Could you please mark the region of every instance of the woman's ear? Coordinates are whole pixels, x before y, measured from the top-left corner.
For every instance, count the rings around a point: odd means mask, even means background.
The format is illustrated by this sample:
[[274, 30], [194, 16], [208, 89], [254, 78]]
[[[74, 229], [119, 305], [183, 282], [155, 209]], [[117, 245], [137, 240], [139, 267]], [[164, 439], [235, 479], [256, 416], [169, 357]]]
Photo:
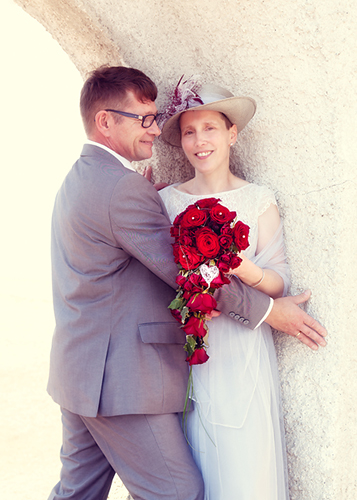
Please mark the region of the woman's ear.
[[230, 145], [232, 145], [236, 142], [238, 133], [237, 131], [237, 127], [234, 123], [230, 129], [229, 128], [230, 138]]

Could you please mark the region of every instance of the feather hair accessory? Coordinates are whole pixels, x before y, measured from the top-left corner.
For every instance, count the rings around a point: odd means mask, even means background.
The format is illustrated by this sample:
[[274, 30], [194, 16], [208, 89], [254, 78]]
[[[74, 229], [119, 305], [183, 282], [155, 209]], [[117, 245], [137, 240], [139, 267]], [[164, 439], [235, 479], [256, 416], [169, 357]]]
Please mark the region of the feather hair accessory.
[[189, 108], [195, 107], [204, 104], [198, 93], [202, 85], [199, 82], [199, 76], [193, 76], [184, 81], [183, 82], [184, 75], [182, 75], [176, 87], [169, 97], [171, 102], [165, 110], [160, 114], [159, 125], [161, 129], [169, 118], [180, 112], [184, 111]]

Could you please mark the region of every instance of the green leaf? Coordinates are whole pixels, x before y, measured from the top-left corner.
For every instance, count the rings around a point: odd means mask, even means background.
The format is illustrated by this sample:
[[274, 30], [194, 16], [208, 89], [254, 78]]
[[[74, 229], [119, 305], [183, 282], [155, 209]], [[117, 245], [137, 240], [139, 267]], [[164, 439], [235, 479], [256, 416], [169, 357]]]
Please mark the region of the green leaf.
[[181, 312], [181, 316], [183, 324], [184, 323], [186, 319], [190, 312], [189, 308], [187, 306], [183, 306], [185, 307], [182, 307]]
[[186, 340], [185, 349], [189, 356], [191, 356], [193, 353], [195, 349], [196, 345], [196, 341], [194, 337], [190, 335], [188, 335], [187, 337], [186, 335]]
[[182, 306], [183, 308], [184, 299], [176, 297], [170, 304], [168, 307], [170, 309], [176, 310], [175, 309], [181, 310]]

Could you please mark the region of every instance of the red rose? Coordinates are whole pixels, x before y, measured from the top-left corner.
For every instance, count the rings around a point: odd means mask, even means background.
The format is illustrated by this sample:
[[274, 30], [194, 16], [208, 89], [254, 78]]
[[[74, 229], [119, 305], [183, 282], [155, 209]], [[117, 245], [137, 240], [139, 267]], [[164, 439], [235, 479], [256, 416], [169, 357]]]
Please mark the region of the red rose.
[[228, 273], [231, 267], [230, 268], [231, 259], [229, 255], [230, 254], [223, 254], [219, 259], [217, 263], [217, 266], [221, 272], [226, 273]]
[[211, 282], [210, 287], [210, 288], [217, 289], [222, 287], [223, 285], [231, 283], [230, 282], [230, 281], [221, 271], [220, 274]]
[[179, 236], [180, 233], [179, 228], [180, 227], [175, 226], [171, 226], [170, 229], [170, 235], [175, 238]]
[[181, 225], [181, 221], [184, 215], [189, 211], [194, 208], [195, 208], [195, 205], [191, 204], [185, 210], [185, 211], [177, 215], [173, 223], [174, 226], [178, 227]]
[[229, 248], [233, 242], [233, 238], [231, 235], [227, 234], [223, 234], [218, 237], [218, 238], [220, 246], [225, 249]]
[[238, 267], [239, 267], [240, 263], [241, 265], [242, 259], [235, 254], [232, 253], [231, 256], [230, 269], [234, 269]]
[[196, 206], [203, 209], [210, 209], [215, 206], [217, 205], [220, 200], [221, 199], [210, 198], [206, 198], [208, 199], [204, 199], [198, 200], [195, 204]]
[[204, 314], [209, 313], [217, 307], [217, 303], [213, 296], [208, 293], [201, 293], [191, 297], [186, 306], [193, 311], [199, 311]]
[[187, 280], [187, 278], [180, 274], [179, 273], [176, 277], [176, 282], [178, 286], [183, 287], [185, 284]]
[[207, 216], [206, 212], [195, 207], [188, 211], [184, 214], [181, 220], [181, 225], [183, 228], [196, 227], [203, 225], [207, 218]]
[[206, 284], [201, 275], [200, 274], [192, 273], [189, 277], [185, 282], [182, 287], [184, 290], [183, 298], [188, 299], [194, 294], [199, 293], [201, 293], [203, 289], [204, 289]]
[[189, 246], [192, 245], [192, 236], [190, 230], [181, 226], [171, 226], [170, 231], [171, 236], [175, 238], [175, 244], [179, 243], [180, 244]]
[[234, 228], [234, 241], [239, 251], [245, 250], [249, 245], [248, 237], [249, 235], [249, 226], [248, 226], [240, 221], [238, 221]]
[[194, 273], [189, 276], [189, 277], [185, 282], [182, 287], [184, 291], [183, 298], [188, 300], [192, 295], [197, 293], [201, 293], [204, 286], [204, 284], [202, 284], [202, 280], [200, 275]]
[[218, 237], [213, 231], [208, 228], [202, 228], [196, 232], [196, 244], [198, 249], [205, 257], [209, 258], [216, 257], [220, 250], [220, 246], [219, 242]]
[[207, 330], [204, 326], [204, 321], [202, 318], [198, 318], [194, 316], [191, 316], [185, 325], [182, 327], [186, 334], [187, 335], [193, 335], [202, 338], [207, 334]]
[[186, 361], [189, 362], [189, 365], [193, 365], [202, 364], [206, 362], [209, 358], [204, 348], [200, 348], [195, 350], [191, 356], [187, 356]]
[[233, 221], [234, 220], [236, 216], [236, 212], [232, 212], [227, 208], [226, 207], [221, 205], [222, 204], [218, 204], [212, 208], [210, 212], [210, 214], [211, 218], [220, 224], [228, 223]]
[[179, 253], [179, 262], [185, 270], [190, 270], [195, 269], [204, 261], [204, 257], [201, 256], [194, 247], [184, 246], [179, 246], [178, 255]]
[[192, 246], [192, 238], [188, 232], [186, 232], [182, 234], [177, 238], [177, 242], [182, 245], [187, 246]]
[[206, 283], [201, 274], [192, 273], [189, 277], [189, 280], [194, 286], [204, 288], [206, 287]]
[[228, 222], [221, 227], [221, 235], [229, 235], [233, 237], [233, 229], [232, 229], [230, 224]]
[[235, 253], [231, 252], [222, 255], [217, 263], [217, 266], [222, 273], [229, 273], [230, 269], [234, 269], [239, 266], [242, 261], [242, 259], [238, 257]]
[[170, 311], [175, 320], [176, 320], [181, 323], [182, 321], [182, 317], [180, 311], [177, 309], [170, 309]]

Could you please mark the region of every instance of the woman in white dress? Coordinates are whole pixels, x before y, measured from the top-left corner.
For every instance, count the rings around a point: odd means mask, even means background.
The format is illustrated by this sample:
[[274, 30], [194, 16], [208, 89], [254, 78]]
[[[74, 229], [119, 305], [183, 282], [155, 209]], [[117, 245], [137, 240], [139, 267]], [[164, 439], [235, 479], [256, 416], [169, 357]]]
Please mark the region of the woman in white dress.
[[[209, 360], [205, 364], [193, 366], [194, 410], [187, 414], [187, 435], [194, 458], [202, 473], [205, 484], [205, 500], [288, 500], [288, 495], [284, 435], [280, 404], [278, 372], [275, 351], [270, 327], [265, 323], [252, 331], [242, 324], [222, 314], [209, 323]], [[230, 149], [237, 139], [237, 135], [254, 115], [256, 106], [252, 98], [234, 97], [227, 91], [215, 86], [205, 86], [200, 89], [189, 87], [189, 82], [177, 87], [171, 104], [167, 110], [162, 135], [166, 142], [175, 146], [181, 146], [195, 170], [195, 176], [187, 182], [170, 186], [160, 191], [171, 221], [189, 205], [202, 198], [217, 198], [250, 227], [248, 250], [244, 252], [242, 265], [231, 272], [244, 282], [275, 298], [285, 294], [288, 286], [288, 269], [285, 261], [281, 222], [274, 195], [270, 189], [250, 183], [233, 175], [229, 168]]]

